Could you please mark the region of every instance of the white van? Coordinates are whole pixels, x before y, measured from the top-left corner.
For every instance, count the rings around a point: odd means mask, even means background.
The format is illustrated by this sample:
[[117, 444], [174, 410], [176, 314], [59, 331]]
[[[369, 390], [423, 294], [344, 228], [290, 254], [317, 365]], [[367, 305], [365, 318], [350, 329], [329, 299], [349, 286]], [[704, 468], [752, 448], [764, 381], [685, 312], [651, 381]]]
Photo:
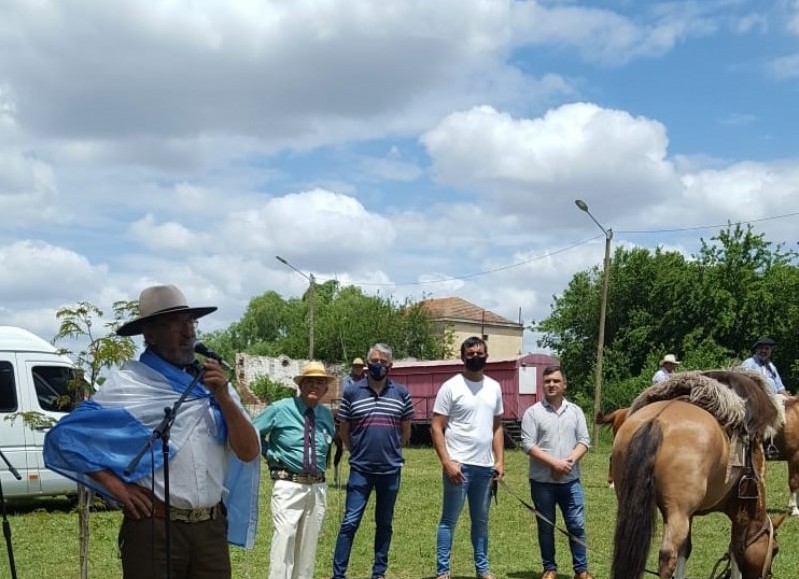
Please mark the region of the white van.
[[74, 376], [73, 364], [69, 358], [58, 354], [56, 348], [45, 340], [23, 329], [9, 326], [0, 326], [0, 448], [7, 459], [23, 477], [18, 481], [9, 470], [5, 462], [0, 459], [0, 480], [4, 497], [9, 499], [39, 496], [76, 494], [76, 483], [44, 467], [42, 452], [44, 436], [48, 427], [32, 428], [24, 424], [20, 415], [12, 421], [6, 418], [15, 413], [37, 412], [57, 420], [66, 414], [59, 406], [59, 398], [67, 394], [67, 385]]

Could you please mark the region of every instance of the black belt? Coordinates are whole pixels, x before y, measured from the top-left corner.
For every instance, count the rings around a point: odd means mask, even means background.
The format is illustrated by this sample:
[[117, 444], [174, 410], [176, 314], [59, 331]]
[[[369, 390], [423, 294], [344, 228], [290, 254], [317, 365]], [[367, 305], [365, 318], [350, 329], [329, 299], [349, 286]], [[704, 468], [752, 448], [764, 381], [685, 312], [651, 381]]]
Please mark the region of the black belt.
[[313, 475], [314, 474], [305, 475], [289, 471], [285, 469], [270, 469], [270, 476], [272, 480], [281, 480], [288, 481], [300, 484], [313, 484], [325, 482], [325, 475], [321, 474]]

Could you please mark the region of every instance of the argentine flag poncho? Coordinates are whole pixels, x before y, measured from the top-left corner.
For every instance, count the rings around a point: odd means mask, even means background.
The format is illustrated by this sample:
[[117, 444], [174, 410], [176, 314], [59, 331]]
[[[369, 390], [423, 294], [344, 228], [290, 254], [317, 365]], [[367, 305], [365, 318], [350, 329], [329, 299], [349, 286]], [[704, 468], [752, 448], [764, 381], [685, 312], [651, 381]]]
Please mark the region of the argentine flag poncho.
[[[44, 462], [47, 467], [87, 486], [116, 502], [108, 490], [87, 474], [107, 469], [126, 482], [135, 482], [163, 468], [162, 444], [160, 439], [153, 443], [153, 452], [145, 453], [135, 470], [129, 476], [123, 471], [146, 443], [164, 416], [164, 408], [172, 406], [192, 381], [192, 376], [167, 363], [151, 352], [145, 351], [138, 361], [129, 361], [120, 369], [112, 373], [98, 392], [63, 418], [46, 434], [44, 444]], [[224, 483], [225, 493], [223, 497], [228, 519], [228, 542], [248, 549], [254, 546], [258, 514], [258, 495], [260, 480], [260, 458], [244, 463], [228, 448], [228, 468]], [[169, 445], [170, 460], [178, 452], [207, 413], [213, 413], [217, 431], [217, 443], [226, 444], [226, 426], [215, 400], [203, 387], [197, 385], [179, 409], [170, 432]], [[231, 394], [240, 406], [240, 400], [234, 389], [228, 385]]]

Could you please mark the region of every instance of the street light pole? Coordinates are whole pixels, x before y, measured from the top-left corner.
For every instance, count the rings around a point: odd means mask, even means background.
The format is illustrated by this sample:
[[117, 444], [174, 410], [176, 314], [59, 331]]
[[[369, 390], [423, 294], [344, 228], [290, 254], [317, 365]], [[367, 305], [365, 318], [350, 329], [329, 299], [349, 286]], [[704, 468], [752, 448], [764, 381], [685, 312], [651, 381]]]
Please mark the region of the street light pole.
[[[610, 248], [614, 230], [604, 228], [590, 212], [586, 203], [579, 199], [574, 202], [579, 209], [585, 212], [601, 230], [605, 236], [605, 244], [603, 268], [603, 276], [598, 335], [596, 361], [594, 403], [594, 417], [601, 411], [601, 398], [604, 345], [605, 335], [605, 325], [609, 276]], [[599, 444], [599, 425], [594, 421], [592, 438], [595, 446]]]
[[309, 359], [314, 360], [314, 348], [315, 334], [314, 330], [315, 326], [314, 318], [315, 312], [315, 276], [311, 272], [308, 279], [310, 284], [309, 291]]
[[315, 278], [313, 273], [307, 274], [297, 268], [289, 262], [280, 256], [275, 256], [277, 260], [296, 272], [309, 281], [309, 294], [308, 298], [309, 310], [308, 316], [309, 322], [309, 359], [314, 360], [314, 333], [315, 295]]

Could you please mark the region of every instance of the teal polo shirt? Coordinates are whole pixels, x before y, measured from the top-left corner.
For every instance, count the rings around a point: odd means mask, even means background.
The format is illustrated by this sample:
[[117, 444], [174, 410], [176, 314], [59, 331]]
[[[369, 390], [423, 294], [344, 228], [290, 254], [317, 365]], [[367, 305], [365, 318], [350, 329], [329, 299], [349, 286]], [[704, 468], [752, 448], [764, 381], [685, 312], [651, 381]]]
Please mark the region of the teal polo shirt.
[[[307, 407], [300, 396], [278, 400], [254, 419], [253, 423], [260, 435], [262, 443], [262, 454], [271, 467], [283, 468], [294, 473], [301, 473], [303, 466], [304, 440], [304, 414]], [[317, 474], [324, 474], [328, 451], [335, 432], [332, 412], [325, 406], [319, 404], [314, 408], [315, 422], [315, 447], [317, 458]]]

